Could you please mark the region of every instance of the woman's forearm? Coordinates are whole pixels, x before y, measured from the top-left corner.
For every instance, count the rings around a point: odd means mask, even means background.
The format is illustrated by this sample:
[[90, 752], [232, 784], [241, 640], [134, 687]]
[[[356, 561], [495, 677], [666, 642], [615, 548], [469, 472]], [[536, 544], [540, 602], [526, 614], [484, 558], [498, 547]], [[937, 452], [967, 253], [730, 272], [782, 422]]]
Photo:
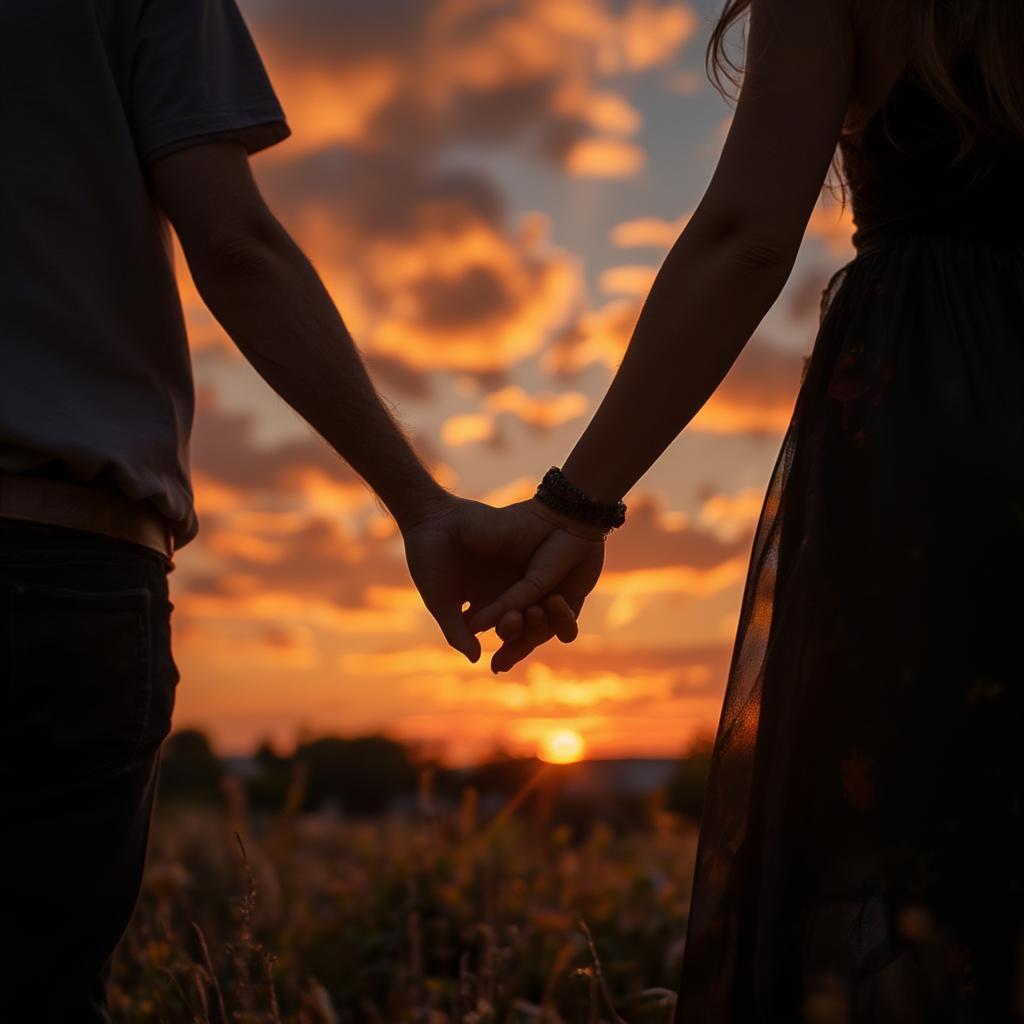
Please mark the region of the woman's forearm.
[[601, 405], [562, 468], [568, 480], [598, 501], [613, 502], [623, 497], [695, 415], [714, 392], [780, 292], [790, 272], [795, 254], [758, 243], [745, 231], [717, 232], [697, 224], [698, 212], [663, 263], [641, 313], [622, 362]]

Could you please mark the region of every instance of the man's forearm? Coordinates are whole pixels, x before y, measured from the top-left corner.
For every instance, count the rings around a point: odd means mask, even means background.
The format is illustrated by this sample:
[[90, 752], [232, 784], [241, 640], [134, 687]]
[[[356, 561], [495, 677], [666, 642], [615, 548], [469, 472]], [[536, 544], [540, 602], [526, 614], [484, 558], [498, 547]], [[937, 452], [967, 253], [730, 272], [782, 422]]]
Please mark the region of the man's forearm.
[[431, 477], [378, 395], [343, 320], [311, 264], [283, 229], [268, 238], [240, 243], [236, 251], [222, 252], [207, 265], [191, 267], [203, 300], [255, 369], [370, 485], [404, 530], [443, 505], [449, 496]]

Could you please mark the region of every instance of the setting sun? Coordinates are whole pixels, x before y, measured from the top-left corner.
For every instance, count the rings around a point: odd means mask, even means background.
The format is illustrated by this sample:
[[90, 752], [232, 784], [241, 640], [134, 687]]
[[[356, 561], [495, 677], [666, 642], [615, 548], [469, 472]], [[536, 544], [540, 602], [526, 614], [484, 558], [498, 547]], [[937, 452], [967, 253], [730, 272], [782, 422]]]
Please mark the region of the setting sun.
[[576, 731], [561, 729], [551, 732], [541, 739], [538, 757], [545, 761], [562, 764], [576, 762], [582, 758], [584, 750], [584, 740]]

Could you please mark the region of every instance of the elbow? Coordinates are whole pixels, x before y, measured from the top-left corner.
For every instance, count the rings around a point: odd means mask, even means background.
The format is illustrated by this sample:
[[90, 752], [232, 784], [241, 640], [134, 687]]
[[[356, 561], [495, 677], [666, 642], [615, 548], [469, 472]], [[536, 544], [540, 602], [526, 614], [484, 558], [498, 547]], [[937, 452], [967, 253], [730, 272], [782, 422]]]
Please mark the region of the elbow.
[[800, 236], [794, 237], [780, 225], [765, 224], [748, 210], [722, 209], [712, 206], [698, 209], [683, 235], [692, 230], [706, 247], [722, 255], [724, 263], [732, 267], [737, 273], [786, 279], [795, 261], [800, 242]]
[[277, 273], [290, 240], [283, 228], [275, 219], [270, 218], [265, 222], [256, 222], [238, 226], [212, 234], [190, 252], [186, 252], [199, 291], [219, 292], [225, 288], [262, 281]]
[[787, 276], [795, 260], [796, 253], [791, 247], [769, 238], [752, 233], [735, 237], [730, 248], [733, 262], [739, 270], [753, 272]]

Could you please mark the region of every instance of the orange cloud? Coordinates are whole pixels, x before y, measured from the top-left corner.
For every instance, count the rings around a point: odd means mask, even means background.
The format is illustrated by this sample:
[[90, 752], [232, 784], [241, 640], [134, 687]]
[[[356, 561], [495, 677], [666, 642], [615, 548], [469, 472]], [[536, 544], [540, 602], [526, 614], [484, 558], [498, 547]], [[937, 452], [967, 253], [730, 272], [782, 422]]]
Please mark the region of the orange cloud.
[[851, 241], [854, 228], [852, 210], [849, 205], [843, 210], [839, 205], [829, 202], [815, 204], [806, 229], [806, 236], [823, 241], [830, 252], [839, 257], [851, 258], [855, 252]]
[[670, 669], [651, 675], [634, 672], [627, 677], [612, 671], [595, 672], [585, 676], [567, 671], [556, 671], [543, 664], [542, 655], [537, 655], [534, 660], [527, 662], [521, 672], [524, 681], [511, 681], [501, 678], [487, 680], [486, 688], [480, 686], [479, 678], [453, 674], [441, 676], [418, 674], [409, 679], [406, 691], [412, 695], [425, 691], [435, 705], [468, 706], [467, 710], [478, 710], [489, 705], [517, 713], [550, 713], [554, 711], [590, 711], [611, 705], [663, 698], [670, 692], [674, 675]]
[[235, 556], [245, 561], [265, 564], [281, 561], [286, 553], [281, 545], [254, 535], [226, 529], [215, 532], [206, 539], [208, 550], [218, 556]]
[[633, 0], [622, 7], [608, 0], [523, 0], [515, 4], [482, 5], [456, 0], [379, 5], [293, 0], [269, 3], [254, 13], [251, 21], [274, 80], [297, 131], [292, 151], [339, 142], [376, 148], [411, 142], [429, 145], [451, 135], [488, 140], [530, 136], [541, 151], [562, 163], [573, 141], [589, 130], [629, 135], [639, 129], [639, 114], [622, 96], [609, 90], [604, 80], [668, 65], [695, 33], [697, 19], [689, 5]]
[[453, 447], [457, 447], [491, 440], [494, 436], [495, 430], [493, 418], [485, 414], [465, 413], [449, 417], [442, 426], [441, 435], [445, 443]]
[[476, 374], [495, 374], [538, 352], [552, 332], [564, 325], [581, 300], [583, 286], [579, 261], [550, 242], [548, 218], [541, 214], [527, 214], [511, 227], [503, 222], [499, 201], [486, 181], [470, 175], [450, 184], [443, 178], [419, 180], [406, 167], [392, 165], [343, 192], [301, 168], [279, 172], [269, 190], [281, 192], [285, 209], [293, 196], [302, 196], [294, 215], [301, 225], [300, 237], [359, 342], [385, 383], [420, 398], [429, 392], [420, 379], [424, 371], [445, 369]]
[[[216, 622], [230, 622], [267, 625], [310, 626], [328, 633], [342, 636], [376, 634], [391, 635], [405, 631], [413, 634], [420, 621], [419, 610], [412, 601], [395, 601], [389, 591], [367, 592], [365, 606], [343, 607], [317, 596], [264, 588], [257, 576], [254, 589], [245, 593], [217, 594], [192, 592], [181, 598], [179, 618], [187, 620], [186, 631], [198, 621], [203, 629]], [[410, 588], [411, 597], [417, 596]]]
[[511, 481], [484, 494], [480, 500], [497, 507], [501, 507], [531, 498], [534, 494], [539, 483], [538, 479], [523, 476]]
[[632, 298], [627, 300], [616, 300], [596, 309], [583, 311], [575, 322], [542, 357], [542, 368], [548, 372], [558, 375], [572, 375], [595, 363], [603, 364], [612, 370], [617, 367], [625, 351], [640, 310], [640, 303]]
[[649, 247], [667, 250], [675, 243], [690, 217], [690, 212], [675, 220], [667, 220], [653, 217], [637, 218], [618, 224], [612, 229], [610, 237], [613, 244], [622, 248], [639, 247]]
[[[713, 434], [763, 436], [783, 433], [791, 418], [804, 364], [804, 355], [785, 352], [758, 340], [756, 336], [747, 345], [717, 389], [686, 427], [689, 431]], [[543, 364], [548, 373], [572, 375], [595, 363], [603, 364], [611, 370], [616, 369], [625, 351], [640, 308], [635, 300], [621, 300], [597, 310], [584, 312], [572, 329], [560, 338], [544, 355]]]
[[599, 585], [601, 595], [613, 598], [604, 618], [605, 627], [618, 629], [632, 622], [650, 598], [674, 594], [709, 597], [744, 579], [749, 561], [745, 553], [714, 567], [701, 569], [690, 566], [667, 565], [661, 567], [623, 572], [608, 571], [604, 574]]
[[286, 624], [255, 622], [239, 619], [183, 619], [175, 623], [176, 656], [185, 664], [199, 657], [207, 669], [222, 673], [233, 673], [252, 666], [263, 668], [307, 673], [318, 666], [319, 658], [314, 631], [304, 624], [295, 622]]
[[[258, 167], [261, 186], [311, 257], [370, 361], [388, 386], [423, 397], [430, 388], [413, 374], [436, 369], [494, 375], [537, 353], [572, 318], [583, 299], [580, 261], [552, 246], [545, 217], [532, 214], [516, 225], [506, 223], [500, 194], [481, 173], [442, 171], [438, 158], [454, 144], [524, 144], [574, 175], [619, 178], [635, 174], [647, 160], [643, 148], [629, 138], [641, 128], [642, 115], [616, 85], [623, 76], [667, 66], [693, 35], [697, 21], [689, 5], [674, 2], [591, 0], [536, 0], [481, 6], [456, 0], [381, 5], [270, 0], [251, 13], [251, 24], [295, 132], [287, 145], [273, 149]], [[188, 302], [197, 349], [224, 337], [198, 302]]]
[[658, 270], [658, 266], [644, 265], [625, 265], [606, 269], [600, 273], [599, 284], [603, 292], [607, 294], [624, 294], [644, 298], [650, 290]]
[[494, 413], [511, 413], [527, 425], [538, 428], [552, 428], [579, 417], [587, 411], [590, 401], [580, 392], [564, 392], [553, 394], [529, 395], [522, 387], [508, 386], [487, 396], [484, 402], [485, 408]]
[[582, 640], [572, 646], [572, 656], [567, 659], [556, 645], [542, 647], [511, 676], [485, 677], [457, 653], [440, 648], [418, 646], [403, 650], [342, 653], [337, 662], [338, 670], [347, 676], [401, 681], [403, 700], [412, 706], [459, 707], [468, 717], [485, 710], [512, 716], [518, 723], [536, 715], [595, 714], [614, 713], [616, 708], [638, 708], [676, 699], [682, 694], [701, 695], [720, 685], [723, 665], [719, 649], [655, 651], [597, 645]]
[[646, 151], [637, 144], [625, 140], [609, 138], [583, 138], [575, 142], [567, 152], [565, 160], [565, 168], [570, 174], [583, 177], [624, 178], [633, 176], [644, 167], [646, 160]]
[[804, 356], [795, 352], [785, 352], [754, 337], [747, 345], [717, 390], [688, 425], [687, 430], [728, 435], [741, 434], [754, 436], [781, 435], [790, 422], [804, 364]]
[[457, 673], [466, 669], [467, 663], [463, 655], [446, 646], [435, 645], [431, 646], [415, 646], [402, 650], [362, 652], [343, 652], [337, 662], [339, 670], [351, 675], [368, 677], [417, 675], [427, 673]]
[[477, 222], [456, 231], [427, 231], [409, 245], [378, 242], [365, 251], [364, 273], [377, 294], [394, 296], [371, 336], [372, 350], [421, 369], [442, 368], [487, 372], [507, 368], [537, 351], [552, 327], [564, 321], [577, 300], [580, 287], [579, 271], [573, 262], [543, 250], [546, 238], [508, 238], [486, 224]]
[[296, 493], [301, 500], [298, 508], [314, 516], [343, 518], [374, 505], [374, 495], [360, 479], [339, 481], [316, 466], [299, 464], [282, 470], [279, 476], [280, 488]]
[[750, 533], [756, 525], [764, 500], [764, 489], [752, 487], [733, 493], [718, 493], [710, 495], [703, 503], [700, 512], [700, 522], [727, 540], [732, 540], [742, 535]]
[[280, 66], [280, 72], [275, 76], [275, 86], [284, 99], [293, 133], [287, 147], [275, 147], [266, 152], [270, 160], [294, 159], [300, 153], [313, 151], [331, 143], [357, 143], [372, 131], [373, 120], [399, 93], [404, 83], [404, 70], [398, 61], [379, 54], [364, 60], [341, 61], [333, 68], [307, 67], [276, 59], [273, 39], [269, 39], [265, 48], [269, 63]]
[[771, 405], [755, 406], [733, 400], [727, 395], [720, 397], [712, 397], [691, 421], [687, 428], [692, 431], [723, 435], [754, 434], [780, 434], [784, 432], [792, 414], [792, 403], [781, 397]]
[[205, 512], [222, 513], [241, 509], [246, 503], [246, 494], [240, 489], [227, 484], [199, 468], [193, 467], [191, 474], [195, 504]]
[[576, 116], [596, 131], [619, 135], [631, 135], [636, 133], [642, 125], [642, 117], [638, 110], [619, 94], [611, 91], [597, 92], [586, 92], [578, 99], [574, 90], [559, 94], [565, 98], [555, 98], [555, 105]]
[[694, 36], [698, 22], [696, 13], [690, 5], [678, 4], [659, 6], [645, 0], [635, 0], [625, 11], [619, 28], [624, 63], [632, 70], [642, 70], [663, 64], [677, 52], [680, 47]]

